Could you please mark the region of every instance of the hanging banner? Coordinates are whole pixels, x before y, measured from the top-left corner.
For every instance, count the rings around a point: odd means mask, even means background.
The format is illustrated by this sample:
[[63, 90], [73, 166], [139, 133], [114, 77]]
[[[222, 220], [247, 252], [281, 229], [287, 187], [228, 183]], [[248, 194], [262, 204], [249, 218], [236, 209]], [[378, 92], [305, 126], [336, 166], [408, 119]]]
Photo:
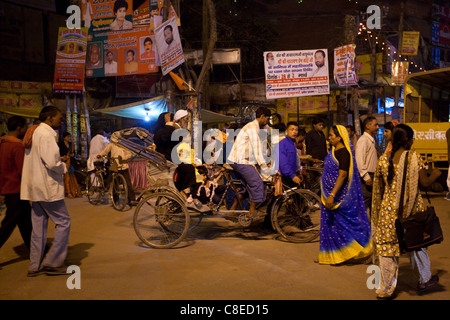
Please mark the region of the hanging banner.
[[177, 20], [176, 17], [172, 17], [172, 18], [155, 28], [155, 33], [157, 48], [161, 65], [162, 74], [165, 75], [175, 68], [182, 64], [185, 60], [182, 47], [178, 30]]
[[75, 29], [59, 28], [59, 33], [57, 47], [54, 78], [53, 87], [53, 93], [77, 94], [81, 94], [84, 86], [85, 68], [87, 37], [87, 28]]
[[403, 32], [402, 41], [401, 54], [404, 55], [417, 55], [420, 37], [420, 32], [412, 31], [405, 31]]
[[133, 28], [133, 0], [117, 0], [113, 1], [107, 0], [82, 0], [81, 6], [82, 18], [82, 26], [83, 26], [89, 29], [89, 33], [96, 32], [113, 30], [111, 31], [128, 30]]
[[334, 49], [334, 78], [336, 82], [340, 86], [350, 86], [358, 84], [358, 78], [356, 74], [354, 62], [355, 60], [355, 49], [356, 45], [352, 44], [344, 46]]
[[86, 77], [96, 77], [113, 76], [137, 74], [154, 73], [158, 72], [158, 66], [159, 62], [155, 51], [156, 47], [154, 46], [155, 38], [149, 26], [142, 26], [129, 31], [124, 31], [97, 33], [88, 35], [92, 38], [89, 42], [86, 63]]
[[[148, 25], [150, 24], [150, 20], [152, 16], [151, 8], [152, 4], [151, 3], [157, 1], [147, 0], [133, 0], [133, 25], [134, 27], [142, 25]], [[156, 10], [152, 13], [154, 14], [158, 14], [157, 5], [156, 6]]]
[[447, 6], [443, 6], [433, 3], [432, 6], [432, 44], [438, 44], [442, 46], [450, 47], [450, 8]]
[[318, 50], [286, 51], [264, 52], [264, 57], [266, 84], [266, 98], [271, 99], [329, 94], [329, 85], [328, 56], [327, 49], [320, 49]]
[[[162, 23], [163, 17], [164, 0], [133, 0], [133, 27], [144, 25], [150, 25], [152, 29], [161, 23]], [[180, 20], [170, 0], [168, 3], [168, 19], [176, 17], [178, 26], [181, 26]]]
[[408, 75], [408, 68], [409, 66], [407, 61], [394, 61], [392, 64], [392, 85], [395, 86], [401, 86], [405, 84], [405, 79]]

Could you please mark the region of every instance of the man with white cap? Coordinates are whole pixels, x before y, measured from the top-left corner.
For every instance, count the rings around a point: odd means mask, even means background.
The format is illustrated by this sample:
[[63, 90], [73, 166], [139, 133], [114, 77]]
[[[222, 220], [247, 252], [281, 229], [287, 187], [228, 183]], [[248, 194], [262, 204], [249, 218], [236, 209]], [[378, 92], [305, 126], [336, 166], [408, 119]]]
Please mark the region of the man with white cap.
[[154, 141], [156, 145], [156, 151], [164, 155], [167, 160], [173, 162], [171, 158], [171, 154], [172, 150], [180, 141], [172, 141], [171, 137], [173, 132], [177, 129], [182, 128], [186, 128], [188, 119], [188, 110], [178, 110], [175, 115], [173, 122], [167, 122], [166, 125], [156, 132], [154, 137]]
[[186, 110], [179, 110], [175, 113], [174, 118], [174, 125], [175, 129], [177, 129], [181, 128], [185, 129], [187, 128], [188, 118], [188, 111]]

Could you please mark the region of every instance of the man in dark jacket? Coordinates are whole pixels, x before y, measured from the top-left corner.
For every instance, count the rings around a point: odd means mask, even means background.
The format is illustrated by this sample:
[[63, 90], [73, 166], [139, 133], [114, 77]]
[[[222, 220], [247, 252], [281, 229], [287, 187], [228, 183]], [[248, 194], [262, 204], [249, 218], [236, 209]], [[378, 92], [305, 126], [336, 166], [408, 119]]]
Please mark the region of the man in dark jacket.
[[326, 138], [323, 132], [324, 123], [322, 119], [318, 118], [314, 118], [312, 123], [313, 129], [308, 132], [305, 140], [306, 146], [306, 154], [311, 155], [313, 159], [317, 159], [323, 161], [328, 153], [326, 141]]

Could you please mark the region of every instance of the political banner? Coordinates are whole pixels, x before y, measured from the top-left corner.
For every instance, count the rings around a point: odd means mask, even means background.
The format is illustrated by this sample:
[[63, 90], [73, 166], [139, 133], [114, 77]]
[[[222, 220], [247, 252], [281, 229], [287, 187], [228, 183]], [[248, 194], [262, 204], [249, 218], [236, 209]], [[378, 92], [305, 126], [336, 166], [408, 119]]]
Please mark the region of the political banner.
[[155, 36], [149, 26], [142, 26], [131, 30], [106, 32], [90, 34], [90, 40], [88, 45], [86, 63], [86, 77], [96, 77], [115, 76], [137, 74], [154, 73], [158, 72], [158, 57], [155, 51]]
[[[133, 27], [144, 25], [149, 25], [153, 28], [161, 23], [163, 19], [164, 0], [133, 0]], [[176, 16], [178, 26], [180, 26], [180, 20], [170, 0], [168, 3], [168, 19]]]
[[103, 31], [115, 31], [128, 30], [133, 28], [133, 0], [117, 0], [113, 1], [107, 0], [82, 0], [81, 6], [82, 26], [89, 29], [89, 33]]
[[80, 94], [83, 92], [85, 72], [86, 49], [87, 43], [87, 28], [73, 29], [60, 27], [59, 30], [59, 34], [58, 38], [53, 86], [53, 93], [76, 94]]
[[355, 60], [355, 49], [356, 45], [352, 44], [342, 46], [334, 49], [334, 78], [336, 82], [339, 86], [350, 86], [358, 84], [358, 78], [356, 74], [354, 62]]
[[329, 94], [329, 78], [327, 49], [321, 49], [317, 50], [285, 51], [268, 52], [264, 52], [264, 58], [266, 85], [266, 99], [274, 99], [290, 97], [307, 96]]
[[161, 67], [162, 74], [165, 75], [178, 66], [185, 62], [185, 60], [182, 47], [178, 30], [177, 20], [176, 17], [172, 17], [172, 18], [161, 24], [155, 28], [155, 33], [157, 49], [159, 56]]

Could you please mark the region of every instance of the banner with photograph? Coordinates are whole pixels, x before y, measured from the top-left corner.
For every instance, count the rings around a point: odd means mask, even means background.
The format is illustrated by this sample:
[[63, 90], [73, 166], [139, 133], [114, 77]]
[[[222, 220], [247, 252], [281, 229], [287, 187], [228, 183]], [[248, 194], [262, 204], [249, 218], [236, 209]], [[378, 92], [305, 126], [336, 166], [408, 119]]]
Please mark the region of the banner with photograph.
[[74, 29], [62, 28], [59, 28], [59, 34], [57, 43], [57, 47], [54, 78], [53, 85], [53, 93], [80, 94], [83, 92], [85, 72], [86, 51], [87, 43], [87, 28]]
[[162, 74], [165, 75], [175, 68], [182, 64], [185, 60], [182, 47], [178, 30], [177, 20], [176, 17], [173, 17], [155, 28], [155, 33], [157, 49], [159, 56], [161, 66]]
[[113, 1], [95, 0], [81, 0], [81, 8], [82, 26], [89, 29], [89, 33], [103, 31], [115, 31], [128, 30], [133, 28], [133, 0], [117, 0]]
[[320, 49], [316, 50], [286, 51], [264, 52], [264, 57], [266, 84], [266, 99], [274, 99], [290, 97], [307, 96], [329, 94], [329, 82], [328, 59], [327, 49]]
[[90, 35], [91, 39], [88, 44], [86, 63], [86, 77], [94, 77], [115, 76], [137, 74], [154, 73], [158, 72], [158, 56], [156, 52], [155, 41], [155, 37], [149, 26], [144, 26], [127, 31], [96, 33]]
[[336, 82], [339, 86], [350, 86], [358, 84], [358, 78], [356, 74], [354, 62], [355, 60], [355, 49], [356, 45], [352, 44], [342, 46], [334, 49], [334, 78]]

